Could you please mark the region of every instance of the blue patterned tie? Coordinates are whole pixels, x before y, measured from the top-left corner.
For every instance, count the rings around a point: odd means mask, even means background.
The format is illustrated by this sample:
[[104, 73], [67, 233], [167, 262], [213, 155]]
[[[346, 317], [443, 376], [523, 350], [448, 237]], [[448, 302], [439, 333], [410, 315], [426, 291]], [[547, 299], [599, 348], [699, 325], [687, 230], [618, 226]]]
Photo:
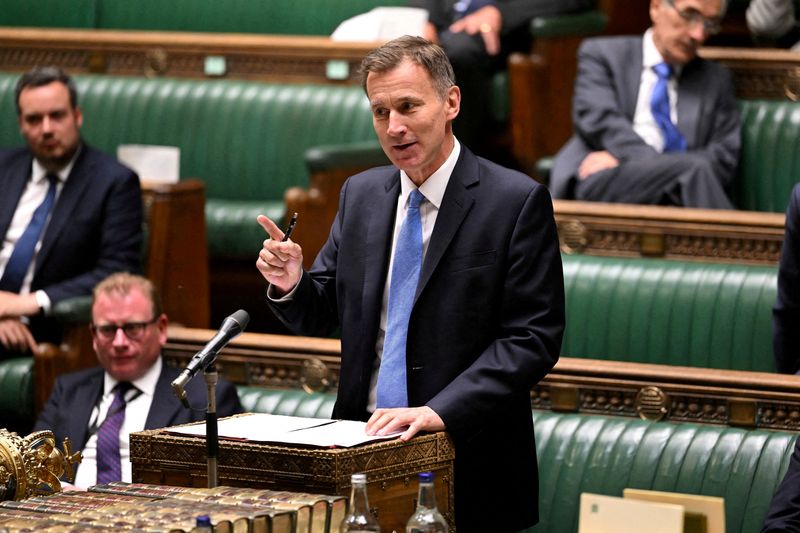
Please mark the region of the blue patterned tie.
[[377, 383], [377, 408], [408, 407], [406, 373], [406, 344], [409, 320], [421, 269], [423, 252], [422, 230], [419, 207], [424, 197], [417, 189], [410, 194], [406, 217], [399, 232], [396, 245], [389, 292], [387, 325], [384, 345]]
[[0, 290], [18, 293], [33, 258], [36, 246], [54, 204], [58, 176], [49, 173], [46, 177], [50, 183], [44, 200], [36, 209], [28, 225], [17, 242], [9, 259], [0, 282]]
[[663, 134], [665, 142], [664, 147], [664, 152], [681, 152], [686, 151], [686, 144], [685, 139], [671, 119], [668, 89], [668, 82], [672, 72], [672, 67], [666, 63], [659, 63], [653, 67], [658, 77], [658, 79], [653, 91], [651, 99], [651, 108], [652, 114]]
[[119, 382], [114, 388], [114, 398], [105, 419], [97, 431], [97, 485], [121, 480], [120, 436], [120, 432], [125, 416], [126, 403], [125, 394], [134, 387], [130, 382]]

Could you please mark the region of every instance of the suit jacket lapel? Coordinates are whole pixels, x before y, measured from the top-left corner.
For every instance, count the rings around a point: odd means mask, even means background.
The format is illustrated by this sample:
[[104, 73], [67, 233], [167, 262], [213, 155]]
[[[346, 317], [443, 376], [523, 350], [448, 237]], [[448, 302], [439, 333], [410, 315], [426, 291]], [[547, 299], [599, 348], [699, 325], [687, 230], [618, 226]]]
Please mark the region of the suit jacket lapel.
[[400, 187], [400, 175], [399, 170], [394, 170], [389, 177], [385, 179], [382, 190], [384, 194], [370, 203], [365, 222], [367, 228], [366, 247], [367, 252], [365, 264], [362, 307], [366, 317], [375, 317], [376, 321], [380, 316], [380, 309], [387, 275], [397, 203]]
[[[626, 95], [621, 98], [624, 109], [624, 113], [632, 120], [635, 114], [636, 107], [641, 81], [643, 62], [643, 38], [630, 39], [631, 48], [628, 55], [620, 59], [628, 63], [622, 66], [622, 72], [624, 72], [624, 78], [619, 85], [620, 91], [626, 91]], [[628, 89], [632, 92], [627, 93]]]
[[678, 83], [678, 97], [677, 104], [678, 128], [684, 136], [689, 150], [695, 146], [698, 138], [699, 117], [701, 112], [702, 96], [705, 91], [703, 86], [704, 78], [699, 71], [699, 65], [698, 61], [692, 61], [685, 66]]
[[173, 392], [171, 386], [171, 382], [180, 372], [164, 365], [159, 376], [154, 393], [152, 403], [145, 424], [145, 429], [155, 429], [170, 426], [180, 412], [184, 408]]
[[0, 178], [0, 188], [3, 192], [0, 195], [0, 238], [3, 238], [7, 232], [16, 209], [31, 172], [32, 156], [22, 157], [17, 159], [18, 162], [1, 171], [2, 175]]
[[468, 188], [479, 183], [479, 171], [478, 160], [467, 148], [462, 145], [462, 152], [450, 178], [437, 216], [435, 225], [421, 271], [415, 297], [415, 302], [435, 270], [458, 229], [474, 202], [474, 196], [468, 192]]
[[83, 449], [89, 437], [88, 430], [91, 414], [103, 392], [103, 388], [104, 384], [103, 379], [104, 373], [101, 369], [89, 376], [89, 386], [76, 388], [74, 397], [71, 403], [71, 411], [70, 418], [75, 422], [70, 425], [69, 437], [73, 444], [73, 449]]
[[41, 269], [60, 234], [69, 224], [69, 220], [84, 195], [85, 189], [90, 185], [94, 164], [87, 155], [88, 147], [84, 145], [59, 195], [50, 220], [44, 234], [41, 247], [36, 262], [36, 272]]

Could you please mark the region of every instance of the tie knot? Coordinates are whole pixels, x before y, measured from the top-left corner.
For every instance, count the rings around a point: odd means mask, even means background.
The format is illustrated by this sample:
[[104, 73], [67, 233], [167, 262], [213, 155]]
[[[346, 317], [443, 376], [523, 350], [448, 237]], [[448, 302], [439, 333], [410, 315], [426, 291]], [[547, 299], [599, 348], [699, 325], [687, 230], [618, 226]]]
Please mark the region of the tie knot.
[[413, 208], [414, 209], [418, 209], [421, 203], [425, 198], [423, 194], [417, 189], [411, 191], [409, 199], [409, 209]]
[[54, 185], [58, 183], [58, 175], [54, 173], [47, 173], [45, 177], [47, 181], [48, 181], [50, 185]]
[[673, 71], [672, 67], [668, 64], [663, 62], [658, 64], [653, 67], [658, 77], [662, 79], [668, 79], [672, 75]]
[[126, 382], [122, 381], [117, 383], [114, 387], [113, 390], [116, 396], [123, 398], [127, 392], [131, 390], [134, 386], [130, 382]]

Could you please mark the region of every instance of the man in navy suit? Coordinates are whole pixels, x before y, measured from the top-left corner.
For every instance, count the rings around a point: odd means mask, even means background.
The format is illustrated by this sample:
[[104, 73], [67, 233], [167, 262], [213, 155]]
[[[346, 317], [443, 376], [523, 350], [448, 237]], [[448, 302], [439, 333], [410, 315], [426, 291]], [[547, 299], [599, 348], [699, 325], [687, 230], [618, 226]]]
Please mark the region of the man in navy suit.
[[[34, 350], [36, 342], [59, 342], [60, 329], [48, 316], [53, 306], [66, 298], [90, 294], [95, 284], [114, 271], [139, 271], [141, 267], [142, 232], [142, 206], [138, 176], [114, 159], [90, 147], [81, 140], [80, 131], [83, 119], [73, 81], [59, 68], [47, 67], [32, 70], [21, 77], [16, 88], [16, 102], [20, 130], [27, 143], [27, 147], [0, 152], [0, 320], [0, 353], [23, 353]], [[51, 201], [48, 209], [40, 213], [43, 225], [34, 236], [31, 245], [32, 255], [14, 258], [15, 252], [24, 247], [26, 232], [45, 201]]]
[[[370, 170], [349, 178], [341, 192], [339, 210], [328, 239], [310, 271], [302, 270], [302, 250], [265, 216], [258, 219], [269, 235], [259, 255], [256, 266], [269, 283], [268, 304], [291, 329], [304, 335], [328, 335], [339, 326], [342, 340], [342, 364], [334, 417], [367, 421], [368, 434], [383, 434], [401, 429], [403, 441], [412, 438], [417, 432], [447, 430], [455, 444], [455, 515], [458, 531], [518, 531], [538, 521], [538, 476], [529, 391], [552, 367], [558, 358], [564, 325], [563, 277], [550, 196], [545, 188], [526, 176], [475, 156], [452, 135], [452, 122], [460, 110], [460, 92], [443, 49], [419, 37], [402, 37], [373, 50], [362, 62], [362, 82], [372, 107], [375, 132], [393, 165]], [[409, 257], [394, 250], [407, 247], [403, 229], [412, 217], [419, 220], [418, 278], [411, 291], [396, 300], [391, 286]], [[384, 388], [400, 388], [407, 396], [405, 403], [382, 402]], [[393, 362], [399, 344], [402, 362], [390, 376], [382, 375], [385, 359]], [[392, 318], [414, 297], [404, 320]]]
[[777, 372], [795, 374], [800, 373], [800, 340], [798, 328], [800, 324], [800, 185], [794, 185], [786, 214], [785, 231], [779, 267], [777, 299], [773, 308], [773, 344]]
[[[36, 421], [34, 430], [52, 430], [58, 443], [68, 436], [74, 448], [83, 451], [84, 458], [77, 472], [75, 485], [84, 488], [96, 484], [99, 429], [110, 415], [116, 385], [123, 382], [134, 386], [127, 393], [123, 421], [119, 435], [119, 451], [122, 464], [121, 477], [123, 481], [131, 481], [131, 469], [129, 459], [129, 432], [183, 424], [204, 419], [207, 391], [203, 379], [190, 380], [185, 389], [191, 409], [185, 408], [172, 391], [171, 382], [180, 375], [180, 370], [162, 365], [161, 350], [167, 338], [167, 317], [163, 312], [158, 294], [152, 283], [143, 277], [126, 273], [116, 273], [99, 283], [94, 291], [91, 328], [94, 348], [101, 366], [60, 376], [48, 401]], [[217, 414], [221, 417], [239, 413], [242, 409], [235, 387], [221, 378], [217, 386]]]
[[551, 176], [551, 188], [554, 197], [593, 201], [685, 206], [689, 207], [733, 209], [728, 193], [737, 168], [740, 145], [739, 117], [730, 73], [722, 66], [695, 56], [709, 35], [718, 31], [726, 0], [650, 0], [652, 27], [641, 37], [607, 37], [584, 40], [578, 54], [578, 71], [573, 99], [573, 136], [556, 156]]

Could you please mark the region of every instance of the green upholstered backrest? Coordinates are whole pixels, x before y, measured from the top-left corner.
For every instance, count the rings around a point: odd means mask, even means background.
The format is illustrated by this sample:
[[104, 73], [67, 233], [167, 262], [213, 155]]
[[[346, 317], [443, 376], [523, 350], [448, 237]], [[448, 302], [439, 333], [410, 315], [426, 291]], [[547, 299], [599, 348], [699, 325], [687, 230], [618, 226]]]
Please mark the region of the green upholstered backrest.
[[33, 389], [34, 385], [33, 376], [33, 357], [19, 357], [0, 361], [0, 428], [6, 428], [11, 430], [26, 431], [32, 427], [34, 407]]
[[336, 398], [336, 393], [308, 393], [302, 390], [274, 389], [253, 386], [239, 385], [237, 389], [241, 402], [245, 412], [253, 412], [314, 418], [330, 418]]
[[728, 533], [751, 533], [759, 530], [774, 492], [785, 473], [797, 434], [743, 429], [688, 423], [649, 422], [637, 419], [534, 411], [537, 454], [540, 472], [540, 523], [529, 531], [539, 533], [568, 533], [577, 531], [580, 494], [584, 492], [621, 496], [624, 487], [716, 496], [725, 498], [726, 528]]
[[735, 183], [734, 198], [736, 205], [742, 209], [760, 211], [785, 212], [793, 185], [800, 180], [800, 102], [756, 100], [741, 100], [739, 104], [742, 122], [742, 149], [738, 175]]
[[300, 2], [293, 0], [173, 0], [98, 0], [97, 27], [105, 29], [138, 29], [217, 32], [321, 35], [329, 35], [341, 21], [379, 6], [390, 6], [405, 5], [405, 0], [304, 0]]
[[0, 4], [0, 26], [47, 27], [82, 28], [94, 28], [97, 21], [97, 7], [99, 0], [3, 0]]
[[563, 255], [565, 280], [567, 323], [562, 351], [565, 356], [739, 370], [774, 371], [771, 337], [771, 309], [776, 297], [777, 269], [773, 267], [686, 262], [654, 259], [610, 258], [576, 255]]
[[[251, 257], [264, 238], [263, 230], [255, 223], [255, 215], [262, 213], [279, 220], [283, 213], [283, 194], [290, 186], [308, 186], [308, 176], [303, 153], [312, 146], [375, 140], [368, 100], [360, 87], [328, 84], [274, 84], [241, 81], [101, 76], [75, 76], [80, 104], [84, 114], [83, 135], [91, 145], [113, 154], [119, 144], [145, 144], [178, 146], [181, 151], [181, 176], [198, 178], [205, 183], [209, 251], [212, 256]], [[0, 146], [21, 145], [14, 108], [13, 89], [19, 74], [0, 73]]]

